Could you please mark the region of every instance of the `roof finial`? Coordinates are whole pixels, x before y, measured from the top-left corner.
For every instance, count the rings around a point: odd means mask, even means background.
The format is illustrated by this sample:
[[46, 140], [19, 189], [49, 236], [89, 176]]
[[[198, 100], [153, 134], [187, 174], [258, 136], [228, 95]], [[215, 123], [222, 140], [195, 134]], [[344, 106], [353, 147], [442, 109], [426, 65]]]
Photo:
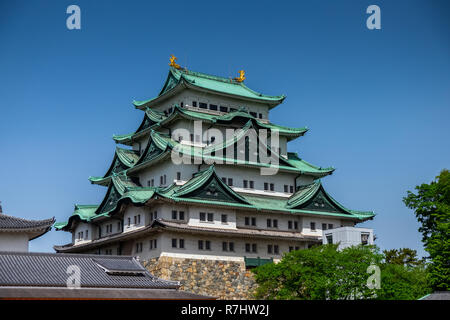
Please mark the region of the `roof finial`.
[[179, 69], [181, 68], [180, 65], [179, 65], [175, 62], [177, 59], [177, 57], [176, 57], [172, 54], [170, 58], [170, 61], [169, 66], [174, 67], [174, 68]]
[[238, 71], [240, 75], [238, 78], [233, 78], [238, 82], [242, 82], [246, 79], [245, 75], [245, 71], [244, 70], [240, 70]]

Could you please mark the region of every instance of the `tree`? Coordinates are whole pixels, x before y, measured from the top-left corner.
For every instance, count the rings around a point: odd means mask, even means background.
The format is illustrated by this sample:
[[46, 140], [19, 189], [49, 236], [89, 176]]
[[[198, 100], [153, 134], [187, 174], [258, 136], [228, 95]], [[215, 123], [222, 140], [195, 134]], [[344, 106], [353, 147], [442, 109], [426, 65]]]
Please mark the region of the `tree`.
[[417, 219], [421, 225], [418, 231], [422, 233], [422, 239], [425, 249], [429, 253], [430, 264], [428, 270], [428, 274], [429, 280], [434, 290], [449, 290], [450, 286], [450, 193], [450, 172], [444, 169], [436, 179], [429, 184], [424, 184], [415, 187], [416, 193], [408, 191], [406, 196], [403, 200], [406, 206], [414, 210]]
[[281, 261], [276, 264], [270, 263], [254, 269], [256, 281], [259, 285], [256, 292], [256, 298], [263, 299], [337, 299], [372, 298], [377, 290], [368, 288], [367, 283], [368, 276], [367, 269], [372, 264], [379, 265], [383, 257], [374, 246], [357, 246], [347, 248], [341, 251], [337, 251], [337, 245], [324, 245], [302, 250], [293, 251], [284, 255]]
[[381, 285], [379, 290], [377, 290], [376, 295], [377, 299], [384, 300], [416, 300], [431, 292], [432, 292], [427, 277], [427, 272], [424, 264], [421, 264], [413, 266], [409, 266], [396, 263], [386, 263], [381, 266]]
[[409, 248], [403, 248], [399, 249], [384, 250], [383, 253], [385, 257], [385, 263], [390, 264], [395, 264], [409, 267], [414, 266], [424, 265], [425, 261], [422, 259], [419, 260], [417, 256], [417, 251]]

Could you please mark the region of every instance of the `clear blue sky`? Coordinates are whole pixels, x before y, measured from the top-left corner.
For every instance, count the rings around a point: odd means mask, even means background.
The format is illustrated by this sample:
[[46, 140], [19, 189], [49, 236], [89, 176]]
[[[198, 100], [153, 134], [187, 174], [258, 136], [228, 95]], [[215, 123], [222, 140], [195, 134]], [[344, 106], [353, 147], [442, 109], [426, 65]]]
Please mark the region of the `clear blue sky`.
[[[0, 197], [6, 214], [38, 219], [56, 216], [58, 221], [65, 221], [72, 212], [74, 203], [86, 204], [99, 203], [107, 189], [89, 184], [88, 175], [103, 175], [110, 164], [116, 146], [110, 136], [135, 131], [142, 118], [142, 112], [133, 108], [131, 101], [151, 98], [157, 94], [167, 75], [169, 54], [175, 54], [180, 64], [193, 70], [225, 76], [236, 76], [239, 69], [245, 69], [248, 87], [267, 94], [287, 94], [286, 102], [272, 111], [271, 120], [281, 125], [311, 128], [307, 135], [289, 144], [290, 151], [298, 151], [301, 157], [317, 165], [337, 167], [335, 174], [322, 180], [330, 193], [343, 204], [354, 209], [373, 210], [378, 214], [374, 221], [362, 224], [374, 228], [380, 248], [411, 247], [424, 254], [413, 212], [403, 206], [402, 197], [417, 184], [431, 181], [445, 167], [450, 168], [450, 36], [449, 1], [256, 1], [252, 2], [236, 1], [67, 1], [0, 1]], [[70, 242], [69, 233], [53, 231], [30, 243], [32, 251], [52, 251], [52, 245]], [[75, 3], [81, 7], [81, 30], [67, 30], [66, 25], [66, 7]], [[381, 30], [366, 29], [366, 7], [376, 3], [381, 9]]]

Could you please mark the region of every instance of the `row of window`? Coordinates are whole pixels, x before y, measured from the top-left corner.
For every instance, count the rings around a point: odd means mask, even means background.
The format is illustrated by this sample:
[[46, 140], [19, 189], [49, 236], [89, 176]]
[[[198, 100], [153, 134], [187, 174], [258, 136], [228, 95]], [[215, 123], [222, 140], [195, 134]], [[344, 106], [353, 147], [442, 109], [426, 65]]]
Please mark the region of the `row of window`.
[[[133, 222], [134, 220], [134, 225], [138, 225], [141, 224], [141, 215], [139, 214], [132, 217], [134, 218]], [[131, 225], [131, 217], [128, 217], [127, 220], [127, 226], [130, 227]]]
[[[149, 242], [149, 250], [152, 250], [157, 249], [157, 239], [151, 239]], [[135, 244], [135, 252], [137, 253], [141, 253], [143, 250], [143, 242], [139, 242]]]
[[[203, 222], [213, 222], [214, 220], [214, 213], [199, 212], [199, 220]], [[225, 214], [221, 214], [221, 222], [225, 224], [228, 223], [228, 216]]]
[[[214, 111], [228, 112], [232, 112], [237, 111], [237, 109], [231, 107], [229, 108], [225, 106], [219, 106], [215, 104], [209, 104], [202, 102], [197, 103], [197, 101], [192, 101], [192, 107], [197, 107], [197, 106], [202, 109], [208, 109]], [[254, 118], [258, 118], [262, 119], [263, 117], [262, 113], [250, 112], [249, 112]], [[185, 103], [181, 102], [181, 106], [183, 107]], [[171, 111], [169, 107], [170, 113]]]
[[81, 231], [77, 233], [77, 239], [79, 240], [88, 239], [89, 235], [88, 237], [88, 230], [85, 230], [85, 232]]
[[[333, 229], [334, 225], [333, 224], [329, 224], [323, 223], [322, 226], [322, 230]], [[310, 230], [312, 231], [316, 231], [316, 223], [314, 222], [310, 222]]]
[[[235, 252], [235, 242], [223, 241], [222, 244], [222, 252]], [[172, 244], [172, 248], [185, 249], [185, 240], [183, 239], [172, 238], [171, 240]], [[198, 250], [211, 250], [211, 240], [198, 240]], [[245, 243], [245, 253], [258, 253], [258, 247], [256, 243]], [[275, 244], [267, 244], [267, 254], [280, 254], [279, 245]], [[299, 246], [290, 246], [289, 251], [295, 250], [299, 250]], [[155, 244], [156, 246], [156, 241]]]
[[172, 210], [172, 219], [175, 220], [185, 220], [185, 215], [184, 211], [180, 211]]

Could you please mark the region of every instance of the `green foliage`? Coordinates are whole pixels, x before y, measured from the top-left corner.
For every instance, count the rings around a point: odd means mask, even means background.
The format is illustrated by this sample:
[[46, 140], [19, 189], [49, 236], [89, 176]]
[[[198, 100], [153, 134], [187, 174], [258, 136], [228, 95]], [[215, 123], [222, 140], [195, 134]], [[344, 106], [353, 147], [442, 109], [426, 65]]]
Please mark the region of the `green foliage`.
[[400, 249], [384, 250], [383, 253], [385, 257], [385, 263], [390, 264], [394, 264], [411, 267], [414, 266], [424, 265], [425, 261], [422, 259], [419, 260], [417, 256], [417, 251], [409, 248], [402, 248]]
[[267, 264], [254, 269], [259, 286], [256, 293], [256, 298], [263, 299], [347, 299], [358, 298], [363, 299], [373, 297], [376, 289], [369, 289], [366, 284], [369, 275], [366, 271], [369, 265], [381, 263], [383, 256], [379, 254], [376, 248], [371, 246], [358, 246], [347, 248], [341, 251], [337, 251], [337, 245], [325, 245], [303, 250], [294, 251], [284, 255], [282, 260], [277, 264]]
[[415, 188], [417, 192], [416, 194], [408, 190], [407, 196], [403, 200], [406, 206], [414, 210], [418, 221], [422, 224], [418, 231], [422, 233], [422, 241], [431, 261], [428, 271], [428, 278], [434, 290], [450, 290], [450, 192], [450, 172], [444, 169], [436, 179], [429, 184], [423, 184]]
[[384, 264], [381, 268], [381, 288], [377, 292], [377, 299], [386, 300], [416, 300], [424, 296], [432, 291], [427, 279], [427, 273], [424, 265], [420, 265], [412, 267], [393, 263], [395, 264]]

